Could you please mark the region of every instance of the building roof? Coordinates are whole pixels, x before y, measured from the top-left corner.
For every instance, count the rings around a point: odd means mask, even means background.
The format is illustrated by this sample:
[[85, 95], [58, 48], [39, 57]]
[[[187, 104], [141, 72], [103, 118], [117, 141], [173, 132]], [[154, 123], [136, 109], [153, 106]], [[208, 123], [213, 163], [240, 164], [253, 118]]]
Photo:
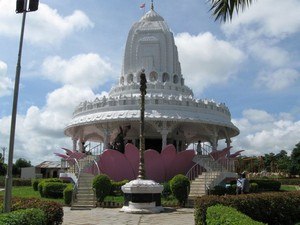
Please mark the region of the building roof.
[[36, 168], [61, 168], [61, 162], [59, 161], [45, 161], [36, 166]]

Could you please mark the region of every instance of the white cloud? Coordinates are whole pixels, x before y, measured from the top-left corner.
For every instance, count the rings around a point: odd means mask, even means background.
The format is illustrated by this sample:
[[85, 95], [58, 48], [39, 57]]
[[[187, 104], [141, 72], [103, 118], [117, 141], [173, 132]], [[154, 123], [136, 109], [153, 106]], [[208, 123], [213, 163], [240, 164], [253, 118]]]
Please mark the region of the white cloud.
[[[30, 13], [29, 12], [27, 16], [26, 27], [26, 34], [24, 37], [28, 41], [32, 43], [39, 44], [48, 44], [53, 45], [59, 43], [69, 35], [76, 31], [88, 28], [93, 26], [93, 24], [85, 13], [79, 10], [74, 11], [71, 15], [63, 17], [56, 10], [51, 8], [47, 4], [40, 3], [38, 11]], [[15, 14], [15, 1], [0, 0], [0, 8], [4, 10], [2, 10], [0, 16], [0, 25], [1, 35], [16, 36], [20, 36], [21, 22], [22, 14]]]
[[[87, 100], [93, 100], [97, 97], [90, 88], [81, 88], [69, 85], [66, 85], [48, 94], [46, 104], [43, 108], [39, 108], [36, 106], [31, 106], [27, 111], [26, 115], [18, 115], [17, 120], [15, 144], [15, 159], [22, 157], [31, 160], [35, 165], [45, 160], [60, 160], [52, 154], [60, 151], [60, 147], [71, 147], [72, 144], [70, 138], [64, 137], [63, 130], [71, 119], [72, 113], [77, 105], [81, 102]], [[1, 145], [8, 144], [9, 137], [10, 117], [4, 117], [0, 119], [0, 131]]]
[[297, 0], [288, 0], [282, 1], [265, 0], [261, 1], [254, 1], [252, 5], [248, 9], [241, 13], [233, 19], [231, 23], [227, 23], [222, 26], [223, 30], [226, 34], [238, 34], [242, 33], [247, 34], [251, 36], [262, 36], [280, 38], [284, 38], [289, 35], [300, 31], [300, 19], [299, 21], [300, 2]]
[[65, 60], [58, 56], [50, 57], [44, 60], [43, 65], [43, 72], [45, 77], [51, 80], [56, 82], [60, 82], [64, 84], [69, 84], [78, 87], [96, 87], [104, 84], [112, 78], [113, 71], [112, 67], [110, 63], [104, 60], [97, 54], [89, 53], [91, 54], [83, 54], [75, 56], [68, 60]]
[[291, 60], [289, 53], [285, 50], [279, 47], [269, 43], [268, 44], [258, 40], [250, 45], [248, 47], [249, 52], [257, 59], [261, 60], [272, 67], [281, 67], [287, 65]]
[[270, 72], [271, 71], [264, 71], [259, 74], [255, 81], [256, 86], [260, 88], [261, 87], [265, 87], [271, 90], [272, 91], [278, 91], [283, 90], [293, 85], [299, 80], [300, 80], [300, 73], [297, 71], [293, 69], [278, 69], [278, 70]]
[[240, 135], [233, 139], [233, 145], [235, 149], [245, 149], [244, 154], [249, 155], [260, 155], [272, 152], [277, 153], [281, 150], [287, 150], [289, 153], [299, 141], [299, 137], [300, 121], [295, 121], [290, 113], [282, 113], [278, 115], [272, 115], [262, 110], [250, 109], [243, 112], [243, 118], [235, 119], [234, 118], [233, 122], [240, 130]]
[[227, 82], [229, 78], [231, 78], [245, 58], [244, 53], [226, 41], [219, 40], [209, 32], [204, 33], [194, 36], [187, 33], [183, 33], [176, 35], [175, 40], [178, 48], [179, 56], [182, 68], [182, 72], [186, 80], [187, 85], [191, 87], [196, 93], [201, 93], [206, 88], [215, 84], [221, 84]]
[[7, 64], [0, 60], [0, 93], [0, 97], [6, 96], [11, 94], [13, 89], [13, 81], [8, 77], [7, 76]]

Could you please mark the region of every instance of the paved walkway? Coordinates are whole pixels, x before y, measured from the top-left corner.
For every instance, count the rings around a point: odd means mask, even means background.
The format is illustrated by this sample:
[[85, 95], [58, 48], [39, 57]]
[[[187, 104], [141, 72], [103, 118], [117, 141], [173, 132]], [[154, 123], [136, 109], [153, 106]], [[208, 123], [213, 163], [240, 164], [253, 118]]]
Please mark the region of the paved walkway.
[[122, 212], [119, 212], [120, 208], [97, 208], [90, 210], [72, 210], [68, 207], [64, 207], [64, 212], [63, 225], [184, 225], [194, 225], [194, 209], [188, 208], [172, 209], [174, 208], [165, 208], [164, 212], [157, 214], [130, 214]]

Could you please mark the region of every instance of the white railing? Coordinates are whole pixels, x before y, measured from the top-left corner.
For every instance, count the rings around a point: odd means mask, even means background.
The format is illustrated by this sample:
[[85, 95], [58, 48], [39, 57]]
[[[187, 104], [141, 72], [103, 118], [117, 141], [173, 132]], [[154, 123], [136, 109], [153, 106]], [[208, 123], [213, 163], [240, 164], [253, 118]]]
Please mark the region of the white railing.
[[225, 178], [225, 174], [229, 173], [234, 172], [234, 160], [231, 159], [226, 157], [225, 158], [221, 158], [217, 160], [214, 160], [213, 157], [206, 155], [196, 155], [193, 160], [196, 164], [190, 169], [186, 175], [190, 181], [191, 181], [195, 180], [198, 176], [202, 174], [204, 177], [204, 182], [206, 194], [213, 187], [219, 183]]

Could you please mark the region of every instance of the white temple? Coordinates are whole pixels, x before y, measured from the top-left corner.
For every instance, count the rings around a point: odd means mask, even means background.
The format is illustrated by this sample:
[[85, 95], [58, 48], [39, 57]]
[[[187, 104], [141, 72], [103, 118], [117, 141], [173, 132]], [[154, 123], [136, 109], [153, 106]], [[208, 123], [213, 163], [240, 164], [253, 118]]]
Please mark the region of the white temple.
[[137, 22], [131, 28], [128, 35], [121, 73], [118, 84], [112, 87], [108, 97], [97, 98], [93, 101], [82, 102], [74, 111], [72, 120], [65, 129], [65, 134], [73, 139], [73, 150], [77, 150], [77, 145], [82, 151], [82, 143], [91, 142], [102, 143], [105, 149], [113, 142], [121, 126], [124, 130], [128, 130], [124, 139], [138, 146], [139, 139], [140, 99], [139, 79], [141, 71], [144, 68], [147, 80], [147, 93], [145, 103], [145, 141], [146, 149], [150, 148], [159, 151], [168, 144], [173, 144], [178, 151], [185, 150], [189, 144], [199, 141], [210, 143], [212, 149], [216, 151], [219, 140], [224, 140], [229, 147], [231, 138], [239, 134], [239, 130], [231, 121], [231, 113], [224, 103], [217, 103], [213, 101], [199, 99], [195, 99], [192, 90], [186, 86], [178, 58], [178, 54], [173, 35], [164, 19], [155, 11], [152, 3], [151, 9]]

